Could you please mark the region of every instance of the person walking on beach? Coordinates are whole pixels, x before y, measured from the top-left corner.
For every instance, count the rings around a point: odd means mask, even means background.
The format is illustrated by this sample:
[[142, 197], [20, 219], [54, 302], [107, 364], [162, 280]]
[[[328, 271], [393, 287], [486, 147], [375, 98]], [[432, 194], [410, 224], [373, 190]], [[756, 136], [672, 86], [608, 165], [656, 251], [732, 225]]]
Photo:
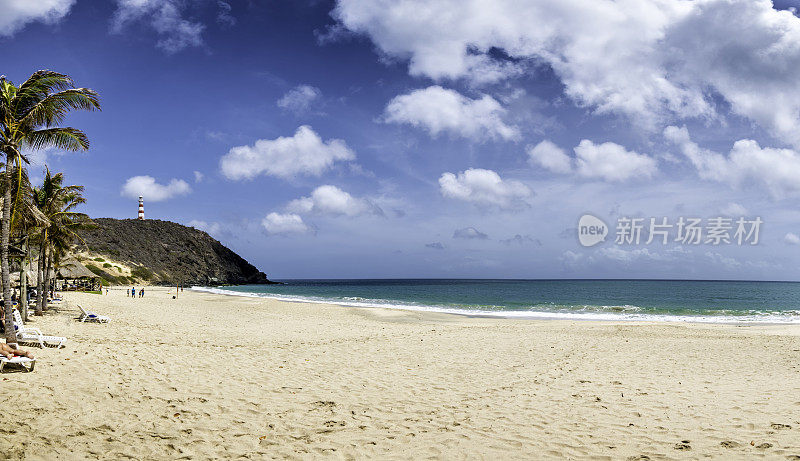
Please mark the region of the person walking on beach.
[[144, 294], [144, 288], [141, 288], [139, 293], [139, 297], [142, 298], [143, 298]]
[[131, 290], [131, 296], [135, 298], [136, 296], [136, 291], [135, 287], [132, 287]]

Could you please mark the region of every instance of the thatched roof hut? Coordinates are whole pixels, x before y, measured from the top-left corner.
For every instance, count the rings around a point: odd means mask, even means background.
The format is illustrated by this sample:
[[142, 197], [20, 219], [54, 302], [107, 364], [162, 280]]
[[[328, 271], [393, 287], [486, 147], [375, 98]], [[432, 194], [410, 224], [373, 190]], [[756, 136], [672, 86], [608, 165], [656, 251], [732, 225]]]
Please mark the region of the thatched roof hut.
[[67, 258], [60, 263], [56, 271], [57, 278], [64, 279], [76, 279], [87, 278], [94, 279], [99, 277], [74, 258]]
[[70, 290], [97, 290], [101, 285], [101, 278], [95, 274], [74, 258], [67, 258], [60, 263], [56, 271], [56, 287], [61, 289]]

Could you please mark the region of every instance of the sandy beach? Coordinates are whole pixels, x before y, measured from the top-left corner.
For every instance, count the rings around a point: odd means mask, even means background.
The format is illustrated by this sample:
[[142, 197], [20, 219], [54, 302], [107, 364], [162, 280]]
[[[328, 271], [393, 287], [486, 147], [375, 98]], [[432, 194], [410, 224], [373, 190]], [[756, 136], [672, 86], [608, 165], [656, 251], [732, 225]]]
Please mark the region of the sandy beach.
[[[45, 333], [69, 337], [65, 350], [31, 348], [39, 359], [34, 373], [3, 373], [2, 397], [7, 409], [0, 413], [0, 452], [12, 459], [132, 458], [137, 459], [281, 458], [500, 459], [656, 459], [739, 458], [795, 459], [800, 453], [800, 326], [757, 326], [504, 320], [285, 302], [183, 291], [176, 300], [166, 288], [148, 288], [145, 299], [127, 299], [123, 289], [112, 290], [108, 296], [66, 292], [63, 304], [29, 323]], [[106, 325], [77, 323], [78, 303], [113, 320]]]

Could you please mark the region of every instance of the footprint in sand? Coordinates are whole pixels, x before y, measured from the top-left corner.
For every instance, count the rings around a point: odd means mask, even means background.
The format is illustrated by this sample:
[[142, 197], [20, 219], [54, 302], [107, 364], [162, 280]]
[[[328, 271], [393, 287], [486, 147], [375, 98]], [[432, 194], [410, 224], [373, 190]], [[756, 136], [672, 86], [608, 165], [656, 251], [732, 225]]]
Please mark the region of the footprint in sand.
[[776, 430], [789, 429], [791, 429], [791, 426], [786, 424], [774, 423], [772, 423], [770, 427]]
[[727, 440], [722, 442], [721, 441], [720, 445], [725, 448], [734, 448], [739, 446], [740, 444], [734, 441]]
[[680, 442], [675, 444], [674, 449], [679, 450], [691, 450], [690, 441], [688, 440], [683, 440]]

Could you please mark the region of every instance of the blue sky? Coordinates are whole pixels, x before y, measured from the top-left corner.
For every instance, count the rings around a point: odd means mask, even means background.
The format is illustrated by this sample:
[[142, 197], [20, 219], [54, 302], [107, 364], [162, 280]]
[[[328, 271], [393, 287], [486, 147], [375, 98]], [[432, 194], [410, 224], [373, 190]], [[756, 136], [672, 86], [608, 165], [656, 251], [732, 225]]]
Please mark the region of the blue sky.
[[[32, 4], [0, 0], [0, 72], [17, 83], [43, 67], [70, 74], [78, 85], [93, 88], [102, 96], [103, 112], [72, 114], [68, 124], [85, 129], [93, 144], [88, 153], [39, 152], [30, 171], [36, 179], [44, 161], [73, 183], [86, 185], [87, 212], [94, 217], [135, 217], [137, 195], [144, 194], [147, 216], [201, 227], [275, 278], [422, 277], [800, 279], [800, 211], [796, 205], [800, 188], [800, 25], [792, 3], [757, 0], [567, 0], [563, 1], [467, 0], [220, 1], [216, 0], [48, 0]], [[614, 233], [618, 218], [715, 218], [762, 218], [758, 245], [657, 243], [615, 244]], [[579, 245], [576, 227], [583, 213], [600, 217], [612, 231], [606, 242], [589, 248]]]

